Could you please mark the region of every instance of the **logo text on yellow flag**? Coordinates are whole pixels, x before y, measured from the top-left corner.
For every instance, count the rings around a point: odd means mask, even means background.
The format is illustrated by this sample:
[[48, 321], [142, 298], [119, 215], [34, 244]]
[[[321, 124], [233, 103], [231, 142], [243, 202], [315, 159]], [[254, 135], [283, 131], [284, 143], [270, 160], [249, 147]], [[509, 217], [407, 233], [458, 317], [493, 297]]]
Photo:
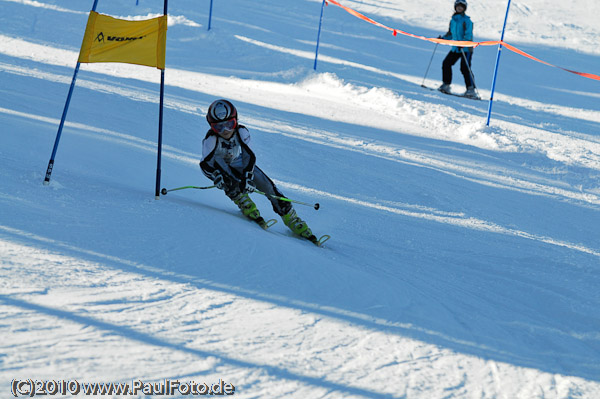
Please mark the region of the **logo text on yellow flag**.
[[89, 17], [78, 61], [82, 63], [111, 62], [117, 62], [149, 66], [165, 70], [167, 19], [166, 15], [152, 19], [140, 21], [131, 21], [118, 19], [91, 11]]

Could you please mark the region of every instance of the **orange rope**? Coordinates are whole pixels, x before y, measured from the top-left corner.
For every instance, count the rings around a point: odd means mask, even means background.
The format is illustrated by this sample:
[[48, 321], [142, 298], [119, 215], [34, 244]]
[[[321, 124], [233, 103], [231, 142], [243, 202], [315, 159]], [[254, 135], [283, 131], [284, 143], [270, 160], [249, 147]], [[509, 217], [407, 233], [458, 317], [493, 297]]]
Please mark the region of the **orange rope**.
[[393, 32], [394, 37], [399, 33], [403, 35], [427, 41], [444, 45], [466, 47], [470, 47], [474, 48], [480, 46], [502, 45], [511, 51], [535, 61], [550, 66], [561, 69], [568, 72], [591, 79], [600, 81], [600, 76], [595, 74], [574, 71], [554, 65], [539, 59], [503, 41], [485, 41], [481, 42], [465, 41], [457, 41], [434, 38], [429, 38], [422, 36], [409, 33], [398, 29], [394, 29], [380, 23], [352, 9], [341, 4], [335, 0], [325, 0], [326, 4], [331, 3], [343, 9], [352, 15], [365, 21]]

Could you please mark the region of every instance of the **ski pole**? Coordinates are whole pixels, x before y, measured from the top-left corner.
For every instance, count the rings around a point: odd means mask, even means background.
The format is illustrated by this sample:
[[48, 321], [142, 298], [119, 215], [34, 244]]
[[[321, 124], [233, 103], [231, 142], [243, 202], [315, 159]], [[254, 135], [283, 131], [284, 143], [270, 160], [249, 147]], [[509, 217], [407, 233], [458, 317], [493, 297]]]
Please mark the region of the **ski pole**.
[[423, 87], [427, 87], [423, 84], [425, 83], [425, 79], [427, 75], [429, 70], [437, 48], [439, 43], [436, 43], [430, 60], [424, 76], [423, 81], [421, 85]]
[[[271, 197], [279, 200], [304, 205], [313, 207], [317, 211], [320, 207], [319, 203], [312, 204], [283, 197], [278, 196], [265, 193], [259, 190], [254, 190], [255, 193], [263, 195], [267, 197]], [[186, 186], [169, 189], [164, 188], [160, 191], [162, 195], [167, 195], [168, 192], [186, 189], [211, 189], [217, 187], [214, 185], [210, 186], [205, 186], [201, 187], [197, 186]]]
[[205, 186], [201, 187], [197, 186], [186, 186], [170, 189], [162, 188], [161, 193], [163, 195], [167, 195], [168, 192], [186, 189], [209, 189], [217, 187], [214, 185], [210, 186]]
[[461, 53], [468, 68], [472, 81], [472, 83], [475, 89], [476, 89], [475, 80], [474, 81], [474, 76], [471, 69], [470, 64], [462, 48], [460, 49]]
[[312, 207], [316, 210], [319, 210], [320, 206], [320, 204], [318, 203], [312, 204], [300, 201], [294, 200], [284, 197], [268, 194], [265, 193], [261, 191], [255, 189], [254, 192], [259, 194], [279, 200], [298, 204]]

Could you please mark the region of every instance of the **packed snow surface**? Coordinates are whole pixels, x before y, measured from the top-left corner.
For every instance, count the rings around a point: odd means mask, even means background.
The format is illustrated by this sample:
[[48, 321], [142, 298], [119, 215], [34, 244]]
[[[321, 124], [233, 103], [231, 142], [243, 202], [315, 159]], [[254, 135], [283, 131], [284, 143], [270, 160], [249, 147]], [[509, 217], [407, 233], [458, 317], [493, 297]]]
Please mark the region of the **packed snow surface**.
[[[501, 53], [490, 124], [486, 125], [497, 47], [475, 48], [473, 70], [482, 102], [444, 95], [432, 89], [440, 84], [442, 59], [450, 48], [399, 35], [360, 20], [333, 4], [324, 8], [316, 71], [314, 67], [321, 0], [274, 1], [216, 0], [209, 31], [209, 1], [178, 0], [169, 2], [161, 187], [210, 186], [198, 167], [208, 105], [218, 97], [232, 100], [250, 133], [259, 165], [289, 198], [321, 207], [294, 206], [316, 234], [333, 236], [322, 249], [293, 236], [281, 221], [266, 231], [246, 220], [220, 190], [179, 190], [155, 200], [160, 72], [153, 68], [112, 63], [81, 65], [56, 157], [50, 185], [42, 185], [75, 67], [92, 0], [0, 0], [0, 397], [12, 397], [16, 385], [25, 392], [28, 381], [67, 383], [192, 384], [195, 388], [228, 386], [238, 398], [540, 398], [600, 398], [600, 83], [505, 51]], [[554, 2], [529, 0], [511, 4], [505, 40], [548, 63], [580, 72], [600, 73], [599, 1]], [[453, 1], [338, 1], [390, 27], [433, 38], [447, 31]], [[498, 40], [506, 11], [506, 2], [469, 2], [468, 12], [475, 24], [475, 41]], [[161, 15], [164, 3], [156, 0], [99, 1], [97, 12], [136, 21]], [[265, 197], [252, 195], [265, 218], [278, 218]], [[463, 93], [463, 78], [455, 65], [452, 91]], [[190, 397], [181, 388], [170, 397]], [[132, 397], [150, 397], [139, 389]]]

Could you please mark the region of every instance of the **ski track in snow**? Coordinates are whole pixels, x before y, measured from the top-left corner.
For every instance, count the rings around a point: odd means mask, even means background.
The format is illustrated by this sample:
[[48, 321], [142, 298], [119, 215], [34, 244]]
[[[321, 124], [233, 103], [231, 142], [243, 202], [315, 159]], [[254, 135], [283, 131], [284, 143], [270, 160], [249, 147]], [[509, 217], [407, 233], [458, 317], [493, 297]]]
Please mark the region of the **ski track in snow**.
[[69, 13], [83, 15], [88, 15], [89, 11], [79, 11], [68, 9], [61, 7], [47, 4], [33, 0], [0, 0], [0, 1], [9, 2], [20, 4], [33, 7], [46, 9], [65, 13]]
[[[424, 219], [465, 228], [521, 237], [553, 245], [561, 246], [600, 257], [600, 252], [581, 245], [565, 242], [548, 237], [539, 236], [522, 231], [505, 228], [489, 222], [469, 217], [463, 214], [448, 214], [448, 212], [432, 209], [425, 212], [418, 212], [413, 209], [419, 206], [394, 204], [386, 205], [342, 196], [282, 181], [276, 181], [280, 186], [323, 198], [330, 198], [367, 208], [415, 218]], [[76, 129], [80, 135], [85, 135], [88, 131], [91, 137], [101, 140], [109, 141], [152, 153], [156, 150], [156, 143], [128, 135], [78, 123], [66, 122], [66, 126]], [[533, 194], [556, 196], [588, 202], [595, 205], [600, 204], [598, 197], [591, 195], [580, 195], [574, 192], [527, 182], [523, 180], [515, 181], [511, 178], [512, 184], [506, 185], [468, 178], [481, 184], [508, 188]], [[189, 164], [197, 164], [197, 155], [165, 145], [163, 157]], [[54, 125], [58, 124], [59, 120], [16, 112], [0, 108], [0, 113], [9, 114], [40, 121]], [[415, 163], [440, 170], [444, 170], [448, 173], [455, 173], [448, 171], [450, 163], [445, 163], [441, 166], [435, 164], [430, 160], [426, 162], [420, 161]], [[476, 170], [461, 170], [470, 174], [478, 174]], [[343, 145], [333, 147], [354, 150]], [[356, 150], [370, 155], [370, 151]], [[323, 144], [316, 140], [309, 140], [313, 142]], [[529, 190], [522, 188], [529, 186]], [[401, 209], [406, 206], [410, 209]], [[447, 166], [446, 170], [442, 166]]]
[[[490, 131], [472, 116], [462, 115], [463, 120], [450, 120], [442, 116], [450, 113], [440, 110], [420, 110], [418, 102], [383, 93], [393, 103], [384, 109], [400, 107], [400, 112], [391, 118], [382, 118], [387, 124], [372, 124], [374, 128], [394, 130], [399, 123], [410, 130], [410, 125], [406, 121], [415, 120], [414, 115], [419, 115], [419, 120], [431, 123], [413, 127], [415, 134], [425, 137], [435, 137], [499, 151], [538, 152], [553, 160], [600, 171], [600, 144], [592, 138], [583, 138], [548, 132], [538, 129], [524, 129], [512, 123], [500, 123], [500, 128]], [[300, 130], [295, 126], [286, 128], [285, 122], [277, 121], [270, 124], [264, 120], [247, 119], [267, 131], [273, 131], [273, 125], [281, 135], [288, 130], [291, 136], [318, 143], [423, 165], [487, 184], [519, 190], [559, 196], [598, 205], [600, 197], [594, 193], [560, 187], [550, 187], [540, 182], [526, 181], [532, 177], [514, 178], [519, 172], [501, 170], [485, 171], [480, 169], [482, 165], [464, 165], [464, 161], [455, 158], [449, 162], [388, 143], [369, 142], [360, 138], [348, 137], [335, 133]], [[277, 83], [242, 80], [186, 71], [170, 70], [167, 85], [206, 93], [228, 97], [247, 102], [254, 102], [254, 97], [240, 97], [238, 93], [263, 91], [261, 106], [278, 108], [280, 93], [289, 93], [293, 88]], [[325, 76], [324, 83], [320, 77], [303, 83], [297, 88], [299, 97], [307, 97], [303, 106], [296, 101], [294, 111], [284, 108], [284, 111], [300, 112], [325, 118], [333, 113], [326, 109], [311, 106], [315, 99], [327, 96], [327, 102], [336, 108], [335, 99], [359, 98], [355, 109], [345, 104], [349, 109], [343, 122], [361, 124], [372, 119], [364, 117], [365, 112], [370, 114], [376, 110], [369, 104], [372, 93], [345, 87]], [[20, 41], [11, 44], [11, 39], [5, 38], [9, 44], [5, 50], [0, 43], [0, 51], [8, 55], [29, 58], [24, 54], [36, 54], [35, 61], [64, 66], [69, 66], [62, 60], [76, 57], [75, 53], [59, 50]], [[139, 101], [157, 102], [156, 94], [94, 82], [79, 78], [78, 85], [89, 89], [116, 94]], [[95, 72], [120, 77], [157, 82], [156, 72], [143, 72], [128, 65], [110, 66], [96, 64], [89, 67]], [[65, 83], [70, 81], [68, 77], [0, 64], [0, 70], [16, 74]], [[190, 113], [203, 113], [202, 106], [171, 99], [167, 96], [164, 106]], [[589, 111], [590, 117], [585, 120], [600, 121], [600, 112]], [[448, 132], [440, 131], [438, 126], [447, 126]], [[246, 90], [237, 90], [248, 85]]]
[[[485, 185], [523, 192], [530, 194], [557, 197], [583, 204], [600, 205], [600, 196], [562, 187], [550, 186], [538, 181], [535, 177], [522, 175], [518, 179], [519, 172], [515, 170], [497, 170], [483, 164], [475, 164], [459, 159], [441, 159], [432, 154], [428, 154], [387, 143], [367, 142], [359, 138], [313, 129], [309, 130], [287, 125], [281, 121], [268, 121], [260, 119], [245, 118], [253, 125], [264, 131], [333, 147], [433, 169]], [[584, 246], [503, 227], [476, 218], [439, 216], [434, 213], [421, 213], [334, 194], [279, 181], [285, 187], [315, 195], [331, 198], [374, 209], [479, 230], [522, 237], [599, 256], [600, 252]], [[216, 76], [186, 71], [170, 70], [170, 85], [190, 89], [189, 82], [209, 93], [226, 90], [225, 86], [241, 86], [246, 82], [236, 80], [233, 84], [231, 78], [223, 79]], [[534, 141], [535, 145], [544, 150], [544, 135], [557, 138], [562, 146], [570, 144], [581, 152], [591, 152], [592, 162], [585, 162], [586, 166], [600, 170], [600, 145], [584, 140], [528, 128], [529, 136], [516, 133], [523, 141]], [[90, 132], [97, 139], [112, 141], [154, 153], [156, 143], [128, 135], [78, 123], [66, 122], [66, 126], [75, 128], [80, 132]], [[137, 101], [157, 103], [156, 94], [113, 85], [98, 83], [80, 78], [77, 85], [93, 90], [119, 95]], [[19, 49], [17, 55], [12, 51], [4, 51], [12, 56], [24, 57], [24, 53], [37, 54], [44, 51], [47, 55], [35, 60], [55, 65], [67, 66], [61, 61], [65, 54], [60, 55], [48, 54], [49, 47], [33, 45], [36, 51], [27, 51], [29, 44], [18, 40], [18, 45], [10, 46], [11, 49]], [[63, 83], [69, 83], [68, 77], [0, 63], [0, 70], [14, 74]], [[164, 157], [192, 164], [197, 163], [197, 155], [166, 145]], [[194, 114], [199, 113], [199, 106], [167, 97], [164, 106]], [[305, 91], [311, 96], [317, 90], [316, 95], [326, 97], [325, 91], [321, 91], [321, 80], [317, 79], [300, 84], [300, 90]], [[270, 98], [281, 92], [277, 83], [250, 81], [254, 89], [267, 90]], [[132, 78], [133, 73], [121, 73], [121, 64], [118, 73], [112, 66], [92, 65], [95, 72], [121, 77]], [[31, 115], [0, 108], [0, 113], [16, 115], [56, 125], [60, 120]], [[151, 76], [154, 72], [141, 76], [137, 70], [134, 78], [155, 82]], [[346, 98], [345, 87], [332, 87], [339, 90], [338, 97]], [[335, 97], [335, 91], [328, 90], [328, 103]], [[475, 132], [463, 124], [459, 129], [471, 131], [471, 138]], [[475, 146], [482, 141], [466, 141]], [[338, 82], [328, 82], [327, 89]], [[497, 144], [488, 147], [502, 150]], [[374, 126], [385, 130], [389, 126]], [[511, 125], [512, 129], [519, 130], [517, 125]], [[514, 145], [508, 145], [509, 151], [514, 149]], [[270, 103], [263, 106], [276, 107]], [[250, 101], [247, 97], [239, 100]], [[531, 135], [532, 129], [537, 134]], [[432, 126], [440, 123], [435, 121]], [[355, 112], [361, 112], [359, 107]]]

